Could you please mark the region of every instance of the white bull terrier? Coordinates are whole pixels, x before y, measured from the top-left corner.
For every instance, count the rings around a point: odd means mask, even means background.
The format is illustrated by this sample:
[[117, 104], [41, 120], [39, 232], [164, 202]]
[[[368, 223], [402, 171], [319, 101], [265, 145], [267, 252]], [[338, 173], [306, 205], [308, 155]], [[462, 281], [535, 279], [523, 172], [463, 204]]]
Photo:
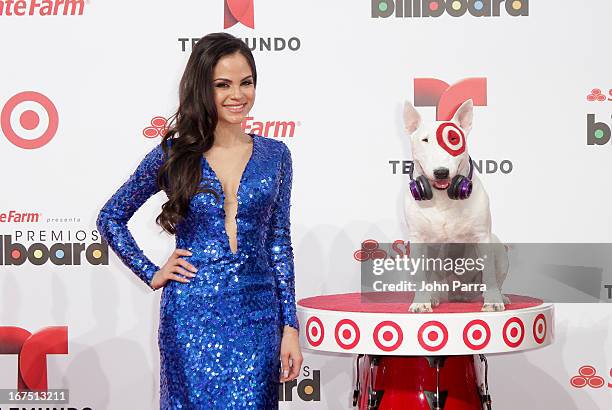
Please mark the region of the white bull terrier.
[[[406, 192], [404, 209], [411, 247], [411, 257], [425, 256], [428, 247], [418, 244], [429, 244], [472, 243], [476, 255], [487, 255], [485, 259], [493, 257], [493, 262], [489, 259], [478, 273], [484, 302], [481, 311], [501, 311], [509, 301], [501, 292], [501, 287], [508, 271], [508, 259], [506, 249], [491, 231], [491, 218], [488, 195], [480, 181], [473, 171], [473, 165], [467, 151], [467, 137], [472, 127], [473, 113], [473, 103], [470, 98], [459, 107], [450, 121], [437, 121], [431, 126], [423, 126], [421, 117], [412, 104], [406, 101], [404, 109], [404, 123], [406, 132], [410, 135], [413, 159], [413, 174], [411, 178], [410, 189]], [[429, 312], [440, 303], [440, 292], [433, 290], [417, 292], [410, 308], [410, 312]], [[422, 270], [416, 270], [417, 283], [421, 280], [449, 279], [448, 273], [440, 271], [427, 274]], [[473, 282], [473, 278], [463, 277], [463, 281]]]

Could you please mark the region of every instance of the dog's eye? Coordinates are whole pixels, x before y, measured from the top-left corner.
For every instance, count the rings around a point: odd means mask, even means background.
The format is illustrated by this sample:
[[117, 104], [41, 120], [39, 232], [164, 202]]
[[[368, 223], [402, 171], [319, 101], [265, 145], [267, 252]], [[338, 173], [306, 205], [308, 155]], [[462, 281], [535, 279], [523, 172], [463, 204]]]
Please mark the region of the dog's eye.
[[428, 138], [426, 137], [427, 138], [423, 138], [422, 141], [424, 142], [428, 142]]

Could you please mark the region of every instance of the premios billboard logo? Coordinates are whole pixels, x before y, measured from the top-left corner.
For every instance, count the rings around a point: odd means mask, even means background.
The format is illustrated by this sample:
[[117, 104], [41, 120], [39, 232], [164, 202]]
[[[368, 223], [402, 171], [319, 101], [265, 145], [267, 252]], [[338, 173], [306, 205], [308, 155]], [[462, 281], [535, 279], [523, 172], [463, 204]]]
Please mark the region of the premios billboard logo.
[[320, 370], [311, 369], [308, 365], [302, 367], [301, 377], [279, 384], [278, 389], [278, 399], [282, 402], [290, 402], [299, 400], [304, 401], [321, 401], [321, 383]]
[[371, 18], [387, 18], [393, 16], [399, 18], [441, 17], [444, 13], [454, 17], [461, 17], [467, 14], [477, 17], [499, 17], [502, 13], [502, 8], [508, 16], [529, 16], [529, 5], [528, 0], [371, 0]]
[[59, 124], [59, 117], [57, 109], [51, 100], [46, 96], [41, 93], [34, 91], [24, 91], [13, 96], [5, 103], [0, 113], [0, 124], [3, 134], [11, 143], [20, 148], [27, 149], [35, 149], [40, 148], [50, 142], [57, 132]]
[[[610, 142], [612, 133], [612, 121], [609, 126], [606, 122], [597, 121], [596, 114], [592, 113], [587, 113], [587, 145], [605, 145]], [[607, 95], [599, 88], [593, 88], [587, 95], [586, 100], [591, 103], [598, 103], [600, 104], [612, 101], [612, 89], [608, 90]]]
[[[49, 231], [45, 230], [38, 231], [30, 230], [26, 231], [18, 230], [12, 235], [0, 235], [0, 266], [20, 266], [28, 262], [33, 265], [40, 266], [49, 263], [60, 266], [76, 266], [88, 263], [92, 265], [109, 265], [109, 245], [95, 229], [89, 234], [84, 230], [53, 230]], [[86, 245], [85, 241], [89, 238], [93, 242]], [[36, 240], [40, 242], [32, 242]]]

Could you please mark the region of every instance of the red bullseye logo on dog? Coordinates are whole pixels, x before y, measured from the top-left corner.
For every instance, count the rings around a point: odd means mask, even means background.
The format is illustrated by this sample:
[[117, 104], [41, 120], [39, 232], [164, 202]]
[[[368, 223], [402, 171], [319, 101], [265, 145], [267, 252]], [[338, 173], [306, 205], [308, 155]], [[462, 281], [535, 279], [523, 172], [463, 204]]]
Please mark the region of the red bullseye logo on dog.
[[58, 112], [55, 106], [49, 98], [40, 93], [32, 91], [25, 91], [17, 94], [10, 98], [4, 106], [0, 114], [0, 125], [4, 134], [9, 141], [20, 148], [29, 149], [37, 149], [47, 144], [56, 134], [59, 123], [59, 117]]
[[523, 340], [525, 331], [523, 322], [517, 317], [513, 317], [504, 324], [502, 333], [504, 342], [510, 347], [515, 348], [521, 345]]
[[440, 146], [452, 156], [457, 156], [463, 153], [466, 148], [465, 136], [462, 130], [455, 124], [451, 122], [443, 122], [436, 131], [437, 141]]
[[438, 321], [428, 321], [421, 326], [418, 331], [418, 341], [421, 347], [428, 351], [432, 352], [440, 350], [448, 343], [448, 331], [444, 324]]
[[355, 322], [349, 319], [341, 319], [337, 324], [335, 328], [335, 339], [338, 345], [343, 349], [348, 350], [354, 348], [358, 343], [360, 339], [360, 333], [359, 328]]
[[596, 375], [596, 370], [593, 366], [587, 365], [580, 367], [579, 372], [578, 370], [579, 375], [575, 376], [570, 379], [570, 384], [574, 387], [578, 388], [582, 388], [587, 386], [594, 388], [600, 388], [604, 386], [605, 382], [603, 378]]
[[307, 332], [307, 339], [310, 344], [315, 347], [319, 346], [323, 342], [324, 336], [324, 328], [322, 323], [320, 319], [316, 316], [312, 316], [307, 322], [306, 326]]
[[388, 352], [396, 350], [401, 344], [403, 340], [403, 333], [399, 325], [392, 321], [383, 321], [376, 326], [373, 333], [373, 340], [377, 347], [382, 350]]
[[542, 344], [546, 338], [547, 328], [546, 319], [543, 314], [539, 314], [535, 319], [533, 325], [533, 335], [535, 340], [538, 344]]
[[465, 327], [463, 331], [463, 340], [466, 346], [474, 350], [480, 350], [486, 347], [489, 343], [491, 336], [491, 332], [490, 328], [488, 324], [482, 320], [471, 320]]

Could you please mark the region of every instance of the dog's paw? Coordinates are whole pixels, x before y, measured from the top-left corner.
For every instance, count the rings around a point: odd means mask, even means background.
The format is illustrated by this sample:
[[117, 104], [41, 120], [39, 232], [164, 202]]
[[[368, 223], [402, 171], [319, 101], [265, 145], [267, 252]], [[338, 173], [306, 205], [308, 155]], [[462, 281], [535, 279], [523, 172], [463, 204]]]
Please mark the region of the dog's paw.
[[440, 305], [440, 295], [432, 295], [431, 298], [431, 305], [432, 307], [436, 307]]
[[486, 312], [504, 311], [505, 307], [504, 303], [494, 303], [486, 302], [488, 303], [484, 303], [482, 308], [481, 311]]
[[409, 311], [413, 313], [429, 313], [433, 311], [432, 308], [431, 303], [412, 303], [410, 307], [409, 306]]
[[502, 295], [503, 301], [503, 302], [506, 306], [506, 304], [511, 304], [511, 302], [508, 296], [504, 295]]

